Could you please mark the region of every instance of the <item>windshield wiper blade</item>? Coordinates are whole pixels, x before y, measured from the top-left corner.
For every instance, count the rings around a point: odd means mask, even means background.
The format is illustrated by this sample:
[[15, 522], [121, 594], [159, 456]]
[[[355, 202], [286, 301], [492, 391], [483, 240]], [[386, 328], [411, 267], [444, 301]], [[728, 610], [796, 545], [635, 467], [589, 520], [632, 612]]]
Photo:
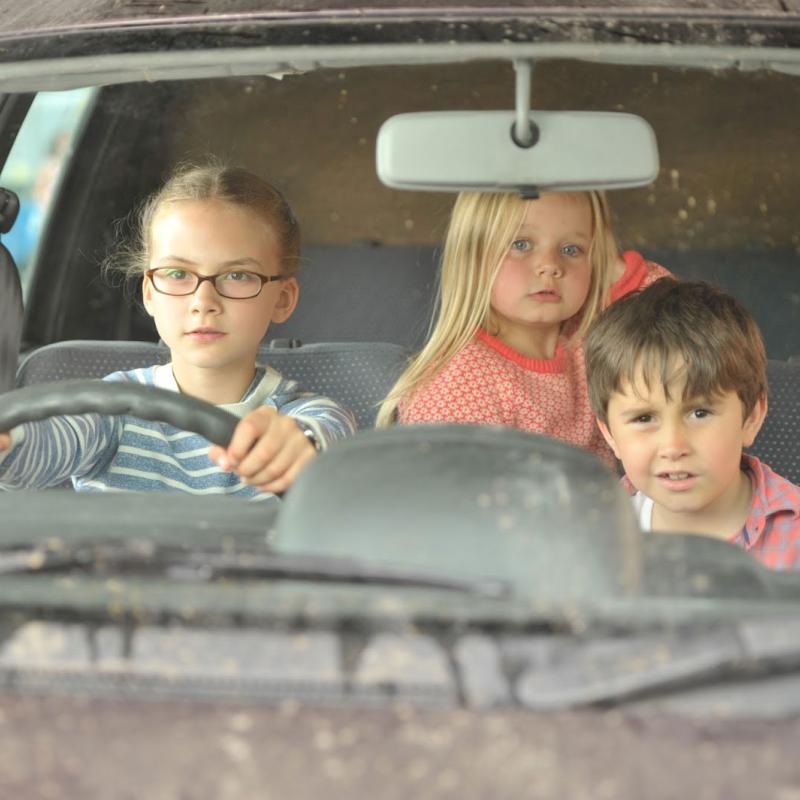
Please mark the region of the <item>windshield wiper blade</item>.
[[276, 579], [357, 584], [387, 585], [445, 590], [476, 595], [493, 599], [508, 599], [514, 594], [510, 582], [488, 578], [459, 578], [416, 569], [377, 564], [341, 557], [229, 551], [155, 542], [144, 538], [125, 537], [74, 542], [52, 541], [35, 546], [12, 547], [0, 550], [0, 575], [24, 575], [76, 572], [146, 575], [159, 575], [173, 579], [206, 582], [225, 579]]
[[717, 685], [723, 680], [756, 679], [800, 672], [800, 618], [760, 617], [715, 625], [700, 625], [695, 628], [648, 631], [620, 637], [587, 637], [553, 643], [547, 655], [540, 648], [529, 655], [517, 653], [518, 669], [515, 690], [521, 705], [538, 710], [547, 710], [603, 704], [616, 704], [656, 698]]

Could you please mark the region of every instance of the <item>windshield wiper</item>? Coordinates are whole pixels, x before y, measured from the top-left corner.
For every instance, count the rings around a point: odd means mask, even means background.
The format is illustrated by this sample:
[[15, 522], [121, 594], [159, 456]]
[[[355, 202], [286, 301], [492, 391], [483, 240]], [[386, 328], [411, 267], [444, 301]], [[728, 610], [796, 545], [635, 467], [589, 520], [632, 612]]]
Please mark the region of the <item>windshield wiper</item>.
[[522, 645], [512, 656], [516, 657], [515, 693], [520, 703], [526, 707], [545, 710], [652, 699], [695, 689], [709, 688], [729, 680], [754, 680], [800, 672], [800, 617], [759, 617], [716, 625], [702, 625], [692, 628], [637, 633], [622, 637], [586, 637], [554, 642], [526, 653]]
[[173, 579], [206, 582], [225, 579], [277, 579], [354, 584], [368, 584], [437, 589], [471, 594], [494, 599], [509, 599], [513, 594], [511, 584], [503, 580], [474, 578], [457, 578], [421, 570], [373, 564], [353, 559], [322, 556], [229, 551], [155, 542], [149, 539], [126, 537], [73, 542], [51, 541], [35, 546], [8, 547], [0, 550], [0, 575], [45, 575], [57, 573], [83, 572], [94, 574], [161, 576]]

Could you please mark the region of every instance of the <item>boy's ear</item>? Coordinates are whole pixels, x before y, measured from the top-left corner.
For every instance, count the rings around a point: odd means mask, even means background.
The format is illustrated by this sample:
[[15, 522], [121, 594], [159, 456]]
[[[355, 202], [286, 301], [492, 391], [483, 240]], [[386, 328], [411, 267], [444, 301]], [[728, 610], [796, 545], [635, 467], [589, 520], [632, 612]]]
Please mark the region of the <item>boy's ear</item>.
[[280, 293], [273, 310], [271, 322], [276, 323], [280, 323], [286, 321], [292, 314], [297, 304], [299, 297], [299, 285], [295, 277], [290, 277], [280, 282]]
[[744, 420], [743, 427], [743, 447], [750, 447], [753, 443], [762, 426], [768, 410], [768, 401], [766, 396], [762, 396], [757, 401], [748, 417]]
[[613, 437], [606, 423], [596, 417], [596, 423], [604, 438], [614, 453], [615, 456], [619, 461], [621, 458]]

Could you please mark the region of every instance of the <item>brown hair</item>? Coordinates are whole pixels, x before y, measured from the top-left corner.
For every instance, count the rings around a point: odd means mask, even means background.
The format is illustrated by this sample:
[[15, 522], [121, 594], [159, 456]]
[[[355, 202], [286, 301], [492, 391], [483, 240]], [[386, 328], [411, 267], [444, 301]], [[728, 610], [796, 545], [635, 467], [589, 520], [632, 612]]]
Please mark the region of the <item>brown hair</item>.
[[248, 209], [274, 232], [280, 247], [282, 269], [285, 275], [292, 275], [297, 271], [300, 259], [300, 229], [292, 211], [282, 194], [264, 179], [243, 168], [226, 166], [212, 159], [202, 164], [181, 164], [160, 188], [148, 197], [135, 214], [134, 244], [122, 249], [108, 266], [132, 278], [140, 277], [149, 266], [151, 242], [150, 237], [154, 219], [165, 205], [178, 202], [212, 200], [224, 202]]
[[675, 356], [682, 360], [681, 376], [685, 378], [683, 398], [712, 397], [735, 389], [742, 403], [745, 417], [749, 416], [758, 400], [767, 395], [765, 346], [756, 322], [742, 303], [713, 285], [703, 282], [682, 282], [669, 278], [662, 278], [643, 290], [623, 297], [601, 313], [589, 330], [585, 344], [586, 362], [590, 402], [595, 415], [606, 424], [609, 399], [626, 384], [633, 384], [640, 374], [649, 390], [652, 381], [660, 380], [668, 400], [670, 383], [675, 380]]

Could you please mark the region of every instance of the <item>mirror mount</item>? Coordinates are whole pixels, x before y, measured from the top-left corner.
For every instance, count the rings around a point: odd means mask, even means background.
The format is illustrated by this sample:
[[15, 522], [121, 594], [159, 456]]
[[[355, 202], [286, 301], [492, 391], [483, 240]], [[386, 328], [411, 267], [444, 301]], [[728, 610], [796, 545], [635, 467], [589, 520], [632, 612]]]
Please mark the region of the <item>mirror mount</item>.
[[511, 138], [517, 146], [523, 148], [533, 147], [539, 140], [539, 130], [530, 115], [531, 80], [533, 69], [533, 61], [522, 59], [518, 59], [513, 62], [515, 71], [515, 97], [516, 119], [511, 131]]
[[539, 198], [540, 192], [537, 186], [517, 186], [517, 191], [521, 198], [525, 200], [534, 200]]
[[[536, 145], [539, 140], [540, 132], [531, 115], [531, 81], [534, 64], [533, 60], [517, 59], [514, 62], [515, 76], [515, 101], [516, 117], [510, 131], [511, 139], [518, 148], [527, 149]], [[519, 196], [526, 200], [539, 199], [539, 187], [531, 185], [518, 187]]]

